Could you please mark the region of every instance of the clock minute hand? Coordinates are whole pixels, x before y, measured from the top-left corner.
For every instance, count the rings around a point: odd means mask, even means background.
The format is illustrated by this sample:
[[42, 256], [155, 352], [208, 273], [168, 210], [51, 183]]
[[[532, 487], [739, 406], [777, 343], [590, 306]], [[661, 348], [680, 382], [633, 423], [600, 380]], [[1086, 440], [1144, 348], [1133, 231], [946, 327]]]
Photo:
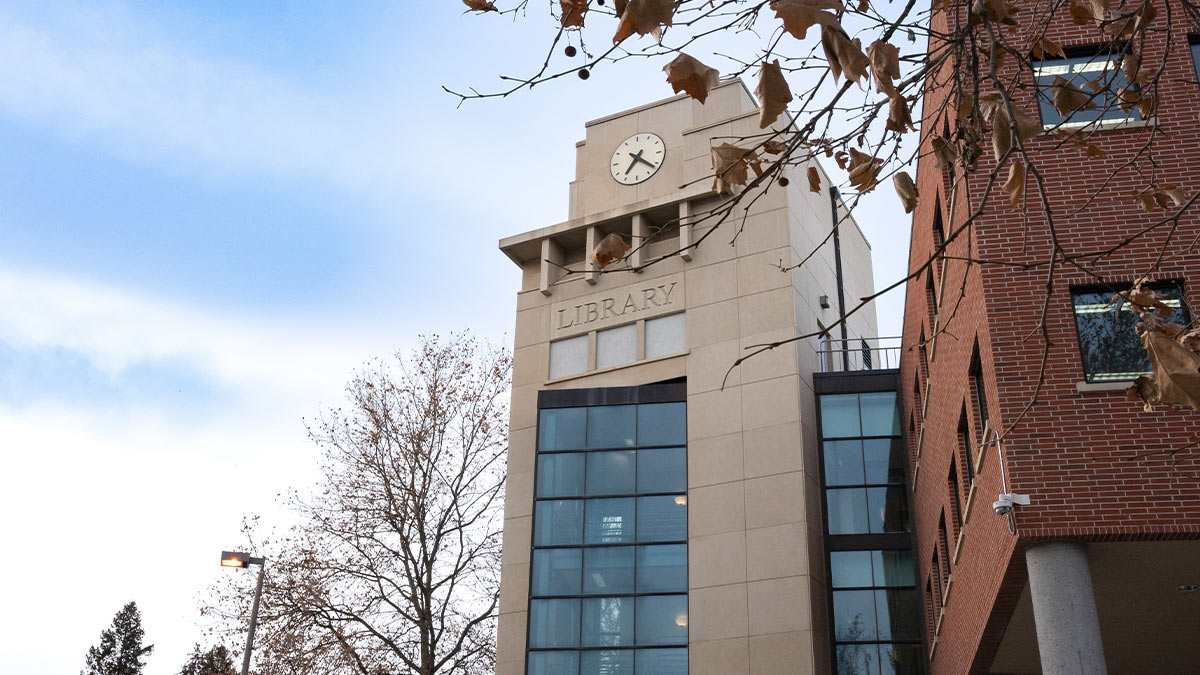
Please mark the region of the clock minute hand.
[[635, 161], [639, 161], [643, 163], [652, 168], [656, 168], [656, 165], [645, 159], [641, 157], [641, 153], [640, 151], [634, 159]]

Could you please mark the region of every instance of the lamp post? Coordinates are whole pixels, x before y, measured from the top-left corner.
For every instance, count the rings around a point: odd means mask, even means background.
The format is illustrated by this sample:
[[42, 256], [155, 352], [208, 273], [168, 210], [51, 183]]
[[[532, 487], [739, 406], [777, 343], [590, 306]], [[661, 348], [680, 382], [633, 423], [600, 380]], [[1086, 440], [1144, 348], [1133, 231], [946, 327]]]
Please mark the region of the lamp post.
[[256, 590], [253, 601], [248, 633], [241, 674], [247, 675], [252, 653], [253, 643], [265, 572], [265, 558], [259, 557], [253, 557], [243, 552], [222, 551], [221, 562], [222, 567], [246, 568], [250, 565], [259, 565], [260, 569], [257, 580]]

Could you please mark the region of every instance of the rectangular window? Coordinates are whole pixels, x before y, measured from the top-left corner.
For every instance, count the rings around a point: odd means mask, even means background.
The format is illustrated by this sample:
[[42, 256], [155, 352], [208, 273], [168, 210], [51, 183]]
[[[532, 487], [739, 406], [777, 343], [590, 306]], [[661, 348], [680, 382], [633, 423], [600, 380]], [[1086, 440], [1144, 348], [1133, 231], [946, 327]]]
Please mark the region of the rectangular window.
[[529, 610], [527, 674], [532, 675], [687, 675], [688, 600], [687, 581], [686, 408], [683, 402], [544, 408], [539, 412], [538, 444]]
[[959, 446], [960, 452], [965, 459], [966, 477], [967, 485], [970, 485], [974, 479], [974, 465], [972, 443], [966, 416], [965, 406], [960, 415], [958, 430]]
[[582, 373], [588, 371], [588, 335], [583, 335], [550, 342], [550, 354], [549, 377], [554, 379]]
[[598, 331], [596, 338], [596, 367], [600, 369], [624, 365], [636, 361], [637, 343], [637, 327], [635, 323]]
[[[1127, 381], [1151, 373], [1149, 358], [1133, 328], [1140, 320], [1139, 312], [1129, 303], [1119, 298], [1114, 303], [1112, 290], [1093, 288], [1072, 289], [1073, 306], [1086, 382]], [[1181, 287], [1177, 282], [1151, 286], [1165, 304], [1174, 311], [1163, 320], [1186, 326], [1190, 319], [1181, 298]]]
[[654, 319], [650, 319], [645, 322], [645, 358], [650, 359], [680, 353], [686, 351], [686, 344], [684, 312]]
[[[1089, 50], [1085, 48], [1064, 59], [1060, 58], [1033, 61], [1035, 79], [1038, 87], [1038, 100], [1043, 124], [1048, 127], [1061, 125], [1065, 127], [1081, 126], [1100, 120], [1139, 120], [1141, 116], [1136, 107], [1127, 105], [1128, 111], [1121, 110], [1118, 94], [1127, 86], [1126, 77], [1120, 66], [1123, 54], [1103, 52], [1096, 49]], [[1090, 97], [1089, 103], [1065, 115], [1060, 113], [1054, 106], [1054, 82], [1066, 81]]]
[[950, 575], [949, 552], [949, 542], [944, 513], [939, 520], [938, 530], [937, 553], [939, 559], [940, 585], [943, 591], [949, 586]]
[[950, 502], [953, 531], [956, 535], [961, 531], [963, 510], [958, 473], [958, 466], [956, 462], [952, 461], [948, 472], [947, 485], [951, 500]]
[[1197, 74], [1198, 81], [1200, 81], [1200, 35], [1189, 35], [1189, 41], [1195, 73]]
[[985, 384], [983, 374], [982, 363], [980, 355], [978, 341], [975, 341], [969, 368], [969, 375], [971, 382], [971, 396], [976, 412], [977, 433], [982, 435], [989, 419]]
[[905, 485], [907, 468], [895, 392], [825, 395], [820, 397], [824, 474], [828, 533], [837, 535], [850, 534], [904, 532], [909, 528], [908, 500]]
[[830, 563], [835, 650], [838, 675], [853, 675], [864, 672], [878, 673], [875, 663], [881, 665], [887, 673], [917, 674], [923, 672], [920, 648], [920, 600], [915, 586], [916, 580], [911, 551], [906, 550], [857, 550], [830, 552]]

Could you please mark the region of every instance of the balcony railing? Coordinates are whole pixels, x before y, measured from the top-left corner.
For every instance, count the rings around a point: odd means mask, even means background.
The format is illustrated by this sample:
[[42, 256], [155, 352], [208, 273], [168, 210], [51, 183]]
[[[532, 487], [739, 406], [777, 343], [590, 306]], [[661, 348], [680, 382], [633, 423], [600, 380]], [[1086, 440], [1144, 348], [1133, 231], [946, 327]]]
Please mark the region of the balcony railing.
[[845, 339], [821, 337], [815, 345], [820, 366], [819, 372], [826, 373], [895, 369], [899, 368], [901, 337], [862, 337]]

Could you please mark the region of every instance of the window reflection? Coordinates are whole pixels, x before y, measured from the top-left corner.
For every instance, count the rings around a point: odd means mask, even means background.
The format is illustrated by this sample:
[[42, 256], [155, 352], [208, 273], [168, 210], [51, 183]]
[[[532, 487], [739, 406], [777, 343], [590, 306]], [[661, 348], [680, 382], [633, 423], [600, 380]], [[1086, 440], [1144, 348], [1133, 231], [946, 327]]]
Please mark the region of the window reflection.
[[[1150, 373], [1149, 359], [1136, 334], [1134, 328], [1140, 319], [1139, 313], [1128, 302], [1111, 303], [1112, 291], [1077, 291], [1072, 292], [1075, 318], [1086, 379], [1091, 382], [1129, 380]], [[1175, 310], [1164, 319], [1168, 322], [1184, 325], [1188, 322], [1187, 312], [1180, 298], [1180, 290], [1177, 284], [1153, 286], [1158, 295], [1165, 298], [1164, 303]]]

